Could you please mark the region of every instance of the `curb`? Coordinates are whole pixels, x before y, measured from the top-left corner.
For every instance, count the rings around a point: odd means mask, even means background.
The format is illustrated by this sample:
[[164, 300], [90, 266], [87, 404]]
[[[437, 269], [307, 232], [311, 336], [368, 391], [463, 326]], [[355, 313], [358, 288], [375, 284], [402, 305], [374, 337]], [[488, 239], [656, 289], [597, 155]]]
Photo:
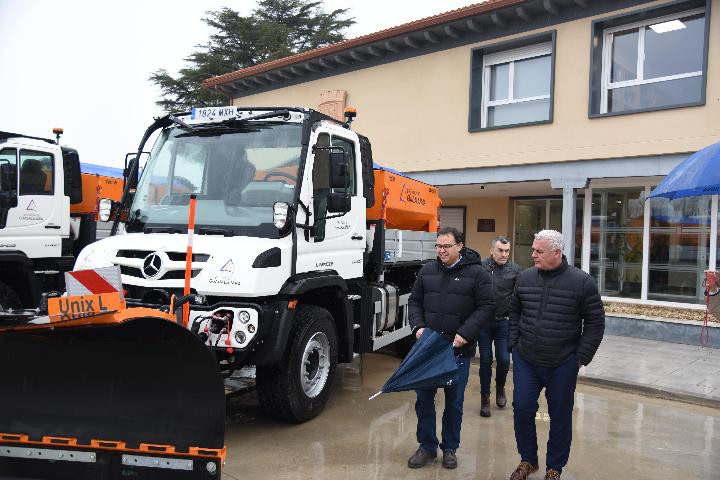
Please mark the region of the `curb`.
[[587, 385], [601, 387], [626, 392], [636, 393], [642, 395], [659, 399], [677, 401], [705, 407], [720, 409], [720, 399], [691, 393], [658, 388], [626, 381], [621, 381], [584, 375], [578, 376], [578, 382]]

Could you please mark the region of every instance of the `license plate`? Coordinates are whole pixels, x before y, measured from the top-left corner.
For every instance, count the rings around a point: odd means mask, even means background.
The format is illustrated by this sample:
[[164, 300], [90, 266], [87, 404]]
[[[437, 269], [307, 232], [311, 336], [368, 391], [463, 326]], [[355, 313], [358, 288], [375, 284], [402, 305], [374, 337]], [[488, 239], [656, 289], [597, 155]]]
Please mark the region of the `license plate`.
[[201, 108], [193, 107], [191, 113], [191, 120], [196, 121], [209, 121], [211, 122], [222, 121], [230, 119], [238, 118], [238, 112], [236, 107], [232, 106], [225, 106], [223, 107], [203, 107]]

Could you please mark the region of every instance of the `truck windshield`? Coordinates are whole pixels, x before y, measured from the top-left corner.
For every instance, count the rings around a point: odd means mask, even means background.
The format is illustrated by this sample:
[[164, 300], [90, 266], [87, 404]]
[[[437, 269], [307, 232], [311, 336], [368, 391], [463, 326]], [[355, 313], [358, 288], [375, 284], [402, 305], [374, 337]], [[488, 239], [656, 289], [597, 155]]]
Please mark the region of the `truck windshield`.
[[302, 125], [298, 123], [279, 123], [265, 122], [234, 126], [199, 127], [191, 131], [180, 128], [167, 129], [162, 132], [143, 171], [130, 211], [127, 226], [127, 231], [137, 231], [147, 228], [159, 228], [182, 231], [187, 228], [190, 194], [197, 194], [197, 204], [195, 220], [197, 233], [210, 232], [271, 238], [276, 238], [279, 234], [273, 223], [273, 206], [275, 202], [293, 202], [301, 154]]

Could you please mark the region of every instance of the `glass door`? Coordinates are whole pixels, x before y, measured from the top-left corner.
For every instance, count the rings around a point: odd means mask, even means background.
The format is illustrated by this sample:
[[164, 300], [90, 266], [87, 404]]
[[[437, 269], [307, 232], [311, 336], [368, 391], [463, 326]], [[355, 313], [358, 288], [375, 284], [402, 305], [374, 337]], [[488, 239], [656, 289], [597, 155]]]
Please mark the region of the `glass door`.
[[[533, 266], [531, 255], [531, 248], [535, 233], [541, 230], [548, 229], [562, 231], [562, 199], [519, 199], [514, 201], [514, 234], [512, 250], [513, 260], [524, 269]], [[583, 199], [581, 195], [576, 201], [577, 206], [576, 217], [576, 253], [575, 264], [579, 266], [582, 234], [582, 211]]]

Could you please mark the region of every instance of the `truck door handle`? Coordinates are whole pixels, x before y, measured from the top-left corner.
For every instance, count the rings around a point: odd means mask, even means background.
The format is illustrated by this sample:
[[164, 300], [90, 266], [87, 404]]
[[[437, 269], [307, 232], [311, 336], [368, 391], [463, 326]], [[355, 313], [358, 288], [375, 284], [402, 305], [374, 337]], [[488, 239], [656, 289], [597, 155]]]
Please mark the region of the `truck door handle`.
[[354, 240], [363, 240], [364, 238], [363, 236], [355, 235], [351, 236], [351, 239]]
[[59, 225], [45, 225], [45, 228], [48, 229], [61, 229], [61, 226]]

